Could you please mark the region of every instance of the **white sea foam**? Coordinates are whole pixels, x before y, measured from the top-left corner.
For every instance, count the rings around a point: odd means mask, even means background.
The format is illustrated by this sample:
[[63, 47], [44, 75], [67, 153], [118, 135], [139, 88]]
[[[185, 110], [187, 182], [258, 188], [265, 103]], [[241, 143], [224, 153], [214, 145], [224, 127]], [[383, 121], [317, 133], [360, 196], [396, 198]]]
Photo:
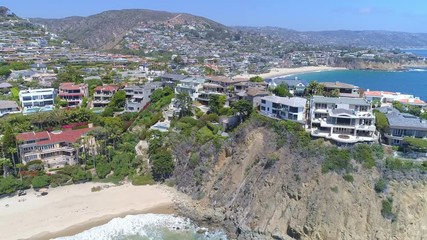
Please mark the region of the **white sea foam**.
[[420, 69], [417, 68], [413, 69], [408, 69], [408, 71], [419, 72], [426, 72], [427, 70], [427, 69]]
[[[161, 214], [143, 214], [139, 215], [129, 215], [123, 218], [115, 218], [108, 222], [107, 224], [95, 227], [73, 236], [57, 238], [57, 240], [75, 240], [98, 239], [112, 240], [117, 239], [126, 239], [125, 236], [135, 236], [131, 239], [143, 239], [162, 240], [163, 236], [164, 230], [168, 230], [172, 232], [187, 232], [196, 234], [198, 227], [188, 219], [171, 215]], [[206, 232], [196, 239], [226, 239], [226, 235], [224, 233], [216, 231], [217, 232]]]

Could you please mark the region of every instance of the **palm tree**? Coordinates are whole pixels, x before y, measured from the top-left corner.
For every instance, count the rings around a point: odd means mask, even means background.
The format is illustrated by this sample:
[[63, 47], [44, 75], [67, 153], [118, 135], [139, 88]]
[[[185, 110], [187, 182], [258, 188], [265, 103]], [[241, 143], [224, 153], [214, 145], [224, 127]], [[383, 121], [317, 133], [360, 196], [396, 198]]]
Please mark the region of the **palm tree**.
[[19, 169], [19, 173], [18, 171], [20, 178], [21, 182], [22, 180], [21, 169], [25, 167], [25, 165], [21, 163], [17, 164], [16, 163], [16, 167]]
[[11, 165], [10, 159], [4, 158], [0, 158], [0, 165], [2, 165], [3, 169], [3, 178], [7, 177], [8, 173], [8, 169]]
[[15, 155], [17, 152], [17, 148], [13, 147], [10, 147], [8, 150], [8, 151], [11, 156], [13, 161], [12, 161], [14, 168], [14, 169], [16, 175], [16, 166]]

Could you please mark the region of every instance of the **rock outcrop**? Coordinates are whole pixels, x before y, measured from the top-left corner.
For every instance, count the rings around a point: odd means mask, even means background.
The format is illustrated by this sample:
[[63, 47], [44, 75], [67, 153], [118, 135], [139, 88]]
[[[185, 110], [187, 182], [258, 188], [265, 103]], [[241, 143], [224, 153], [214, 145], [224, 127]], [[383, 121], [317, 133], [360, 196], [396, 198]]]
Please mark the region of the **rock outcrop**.
[[[212, 224], [220, 225], [227, 229], [232, 239], [423, 239], [427, 234], [427, 186], [424, 182], [404, 181], [390, 181], [386, 193], [375, 193], [374, 184], [381, 175], [376, 169], [367, 170], [360, 167], [353, 172], [354, 182], [346, 182], [341, 175], [334, 173], [321, 174], [322, 157], [305, 157], [289, 148], [289, 143], [277, 148], [278, 135], [266, 127], [251, 125], [241, 131], [219, 151], [211, 151], [200, 160], [205, 169], [199, 176], [201, 183], [195, 184], [188, 176], [193, 170], [186, 171], [184, 166], [178, 166], [179, 177], [176, 177], [177, 188], [201, 200], [194, 205], [184, 207], [182, 212], [194, 219]], [[385, 219], [381, 214], [382, 202], [388, 197], [393, 197], [393, 211], [397, 216], [394, 221]]]

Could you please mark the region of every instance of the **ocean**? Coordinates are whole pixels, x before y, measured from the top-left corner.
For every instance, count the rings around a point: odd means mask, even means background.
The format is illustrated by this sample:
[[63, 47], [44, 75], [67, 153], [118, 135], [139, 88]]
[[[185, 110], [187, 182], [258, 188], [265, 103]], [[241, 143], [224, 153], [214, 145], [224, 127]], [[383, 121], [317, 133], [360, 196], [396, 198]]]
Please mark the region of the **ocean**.
[[427, 57], [427, 50], [403, 50], [403, 52], [406, 52], [415, 54], [423, 57]]
[[106, 224], [92, 228], [81, 233], [71, 236], [57, 238], [57, 240], [87, 240], [92, 239], [115, 240], [226, 240], [227, 238], [226, 234], [219, 230], [212, 230], [199, 227], [190, 220], [186, 218], [165, 214], [142, 214], [138, 215], [129, 215], [123, 218], [115, 218]]
[[[427, 68], [414, 68], [401, 71], [377, 71], [355, 70], [345, 70], [321, 72], [317, 72], [293, 75], [291, 76], [308, 82], [312, 81], [325, 82], [336, 82], [336, 81], [348, 83], [358, 86], [363, 89], [389, 91], [411, 94], [424, 100], [427, 101]], [[425, 52], [427, 56], [427, 51], [425, 51]], [[289, 75], [287, 78], [291, 78]]]

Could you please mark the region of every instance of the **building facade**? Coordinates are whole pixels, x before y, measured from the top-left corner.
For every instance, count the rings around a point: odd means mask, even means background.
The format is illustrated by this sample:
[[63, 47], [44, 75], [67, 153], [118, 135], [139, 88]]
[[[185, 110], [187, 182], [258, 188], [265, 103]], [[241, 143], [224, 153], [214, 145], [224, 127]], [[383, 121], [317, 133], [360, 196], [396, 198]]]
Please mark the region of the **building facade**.
[[13, 113], [19, 113], [20, 111], [18, 104], [14, 101], [4, 100], [0, 100], [0, 117], [1, 117], [8, 114]]
[[375, 116], [372, 111], [371, 106], [365, 99], [359, 98], [347, 98], [341, 97], [337, 98], [318, 96], [314, 96], [310, 101], [310, 106], [308, 126], [313, 137], [322, 137], [340, 143], [375, 142], [380, 138], [375, 126]]
[[72, 165], [77, 163], [77, 152], [81, 147], [79, 139], [93, 128], [86, 128], [84, 129], [61, 131], [56, 131], [50, 132], [46, 131], [42, 132], [29, 132], [18, 134], [16, 138], [19, 144], [18, 148], [21, 161], [25, 164], [33, 160], [41, 160], [46, 168], [56, 168], [64, 166], [66, 164]]
[[383, 134], [387, 144], [397, 146], [402, 146], [404, 137], [427, 138], [427, 121], [413, 115], [406, 113], [401, 113], [396, 109], [392, 108], [388, 108], [383, 111], [387, 118], [389, 125], [388, 130]]
[[130, 112], [138, 112], [142, 110], [150, 103], [151, 99], [151, 94], [157, 89], [162, 87], [162, 83], [160, 82], [153, 82], [147, 84], [143, 86], [128, 86], [123, 89], [126, 93], [126, 98], [125, 111]]
[[303, 124], [305, 120], [305, 113], [307, 100], [305, 98], [297, 97], [288, 97], [268, 96], [264, 96], [266, 97], [261, 97], [260, 112], [265, 115], [271, 117], [288, 120], [294, 121]]
[[117, 86], [113, 85], [108, 85], [106, 86], [99, 86], [94, 89], [93, 100], [93, 107], [105, 107], [110, 103], [113, 96], [115, 92], [117, 92], [119, 88]]
[[19, 99], [22, 105], [24, 115], [35, 112], [42, 111], [48, 111], [52, 110], [55, 103], [55, 97], [56, 93], [53, 88], [47, 88], [45, 89], [37, 89], [21, 90], [19, 93]]
[[75, 84], [70, 82], [65, 82], [67, 83], [61, 83], [59, 87], [59, 91], [58, 96], [60, 97], [61, 101], [66, 101], [67, 103], [67, 107], [74, 107], [81, 106], [82, 103], [84, 98], [89, 96], [88, 87], [88, 85], [84, 83], [79, 84]]

